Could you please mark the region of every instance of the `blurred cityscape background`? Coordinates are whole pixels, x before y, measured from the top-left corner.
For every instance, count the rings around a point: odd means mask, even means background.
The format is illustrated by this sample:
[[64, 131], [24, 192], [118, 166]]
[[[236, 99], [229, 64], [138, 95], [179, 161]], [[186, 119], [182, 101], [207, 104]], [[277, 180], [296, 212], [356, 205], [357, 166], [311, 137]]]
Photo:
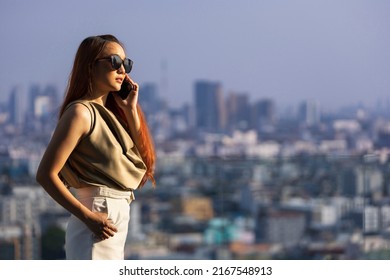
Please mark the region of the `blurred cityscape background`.
[[[142, 83], [139, 101], [144, 109], [154, 137], [158, 156], [156, 171], [157, 188], [153, 189], [149, 184], [136, 193], [136, 199], [131, 205], [131, 219], [125, 258], [135, 259], [377, 259], [390, 257], [390, 162], [388, 157], [390, 145], [390, 101], [379, 102], [375, 108], [366, 108], [363, 104], [324, 113], [315, 101], [302, 100], [299, 106], [279, 112], [273, 99], [259, 99], [251, 102], [245, 92], [225, 92], [222, 82], [196, 79], [193, 88], [193, 102], [173, 110], [161, 96], [162, 86], [155, 83]], [[35, 181], [35, 171], [56, 123], [61, 93], [55, 85], [34, 84], [29, 87], [27, 110], [21, 110], [21, 92], [17, 86], [9, 92], [7, 101], [0, 105], [0, 259], [64, 259], [64, 234], [68, 213], [54, 202]]]
[[55, 126], [75, 53], [82, 39], [88, 36], [111, 33], [125, 44], [127, 55], [135, 61], [131, 77], [140, 84], [140, 102], [145, 111], [157, 148], [156, 189], [149, 184], [136, 193], [136, 199], [131, 205], [131, 216], [126, 251], [126, 259], [390, 259], [390, 39], [388, 32], [390, 25], [390, 1], [384, 0], [230, 0], [175, 0], [153, 1], [119, 0], [112, 3], [102, 0], [71, 0], [63, 1], [41, 0], [0, 0], [1, 67], [0, 72], [0, 259], [64, 259], [64, 235], [68, 214], [49, 197], [35, 181], [35, 172]]

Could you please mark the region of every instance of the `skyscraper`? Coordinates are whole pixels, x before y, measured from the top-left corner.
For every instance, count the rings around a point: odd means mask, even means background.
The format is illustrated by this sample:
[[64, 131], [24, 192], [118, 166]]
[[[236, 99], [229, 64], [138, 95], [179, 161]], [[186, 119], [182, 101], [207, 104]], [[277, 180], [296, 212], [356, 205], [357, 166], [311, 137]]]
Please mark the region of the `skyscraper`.
[[21, 102], [21, 91], [19, 87], [14, 87], [11, 92], [9, 99], [8, 107], [9, 111], [9, 118], [8, 120], [10, 124], [15, 125], [21, 125], [23, 121], [23, 117], [22, 114], [23, 110]]
[[250, 111], [249, 98], [247, 94], [243, 93], [231, 93], [228, 97], [226, 103], [227, 113], [228, 125], [228, 129], [239, 129], [244, 130], [249, 128], [250, 115]]
[[32, 129], [36, 131], [41, 131], [45, 130], [47, 132], [51, 131], [56, 123], [58, 115], [59, 106], [58, 103], [57, 88], [53, 85], [48, 85], [42, 90], [39, 85], [31, 85], [29, 92], [29, 102], [26, 116], [27, 116], [26, 122], [25, 124], [27, 129]]
[[274, 125], [276, 120], [275, 121], [276, 116], [275, 107], [274, 101], [270, 99], [262, 99], [257, 102], [253, 105], [252, 116], [252, 127], [259, 131], [263, 130], [265, 127]]
[[53, 116], [59, 108], [58, 107], [58, 102], [57, 91], [56, 87], [52, 85], [47, 85], [42, 91], [39, 85], [32, 85], [30, 88], [30, 97], [29, 108], [28, 113], [32, 115], [32, 118], [38, 120], [42, 120]]
[[148, 116], [162, 109], [161, 107], [160, 109], [161, 102], [158, 96], [157, 89], [157, 85], [153, 83], [145, 83], [140, 87], [139, 102], [146, 115]]
[[196, 81], [195, 84], [195, 107], [196, 127], [202, 131], [211, 132], [220, 132], [224, 130], [226, 125], [226, 112], [222, 92], [222, 88], [219, 82], [203, 81]]
[[304, 124], [308, 126], [312, 126], [318, 124], [320, 120], [320, 112], [318, 103], [313, 101], [307, 100], [303, 102], [302, 102], [299, 107], [298, 117], [300, 121]]

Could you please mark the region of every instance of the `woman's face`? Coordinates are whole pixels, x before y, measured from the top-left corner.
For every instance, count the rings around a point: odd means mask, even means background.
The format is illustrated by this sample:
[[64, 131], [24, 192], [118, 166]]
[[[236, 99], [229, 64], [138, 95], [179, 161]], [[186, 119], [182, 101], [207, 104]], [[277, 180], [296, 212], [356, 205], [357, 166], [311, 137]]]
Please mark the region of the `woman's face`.
[[113, 69], [110, 59], [100, 59], [103, 58], [108, 58], [112, 55], [118, 55], [122, 60], [125, 59], [125, 53], [122, 47], [118, 44], [114, 42], [109, 42], [104, 49], [96, 62], [94, 70], [93, 82], [94, 90], [98, 92], [102, 92], [119, 91], [122, 83], [125, 77], [125, 70], [123, 65], [117, 70]]

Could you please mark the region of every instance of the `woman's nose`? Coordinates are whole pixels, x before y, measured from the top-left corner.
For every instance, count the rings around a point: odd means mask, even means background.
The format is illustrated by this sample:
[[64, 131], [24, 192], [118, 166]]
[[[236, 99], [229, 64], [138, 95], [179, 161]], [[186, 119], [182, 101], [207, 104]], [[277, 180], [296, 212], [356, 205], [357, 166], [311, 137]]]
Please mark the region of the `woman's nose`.
[[125, 73], [125, 69], [123, 64], [123, 62], [118, 70], [119, 73]]

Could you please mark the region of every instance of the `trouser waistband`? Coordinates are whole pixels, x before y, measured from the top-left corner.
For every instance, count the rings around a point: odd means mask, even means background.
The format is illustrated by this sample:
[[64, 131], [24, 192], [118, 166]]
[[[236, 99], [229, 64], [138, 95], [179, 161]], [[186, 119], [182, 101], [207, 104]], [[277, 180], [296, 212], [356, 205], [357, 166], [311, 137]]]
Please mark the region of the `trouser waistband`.
[[103, 186], [87, 186], [89, 187], [84, 187], [76, 189], [75, 188], [76, 192], [77, 195], [80, 199], [90, 197], [106, 197], [122, 199], [127, 199], [129, 203], [134, 200], [136, 199], [132, 190], [119, 190]]

